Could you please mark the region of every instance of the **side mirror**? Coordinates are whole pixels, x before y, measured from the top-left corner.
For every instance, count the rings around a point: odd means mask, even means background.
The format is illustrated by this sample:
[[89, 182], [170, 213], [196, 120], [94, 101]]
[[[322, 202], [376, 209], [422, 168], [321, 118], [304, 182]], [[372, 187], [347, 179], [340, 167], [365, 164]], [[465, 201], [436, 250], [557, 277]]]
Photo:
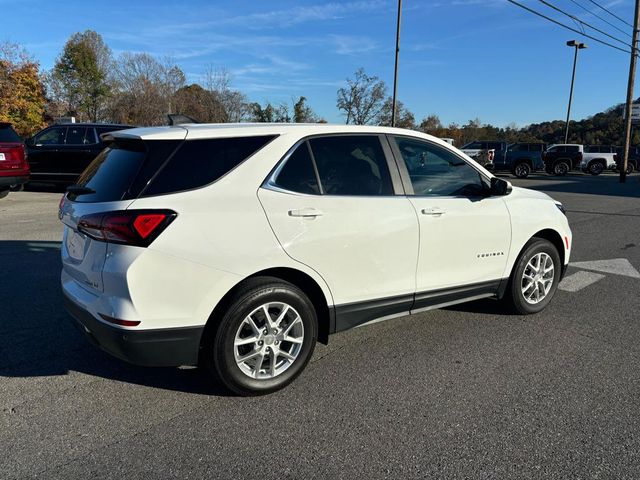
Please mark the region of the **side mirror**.
[[489, 192], [491, 196], [504, 196], [510, 194], [512, 191], [512, 187], [511, 183], [507, 181], [497, 177], [492, 177], [491, 180], [490, 190]]

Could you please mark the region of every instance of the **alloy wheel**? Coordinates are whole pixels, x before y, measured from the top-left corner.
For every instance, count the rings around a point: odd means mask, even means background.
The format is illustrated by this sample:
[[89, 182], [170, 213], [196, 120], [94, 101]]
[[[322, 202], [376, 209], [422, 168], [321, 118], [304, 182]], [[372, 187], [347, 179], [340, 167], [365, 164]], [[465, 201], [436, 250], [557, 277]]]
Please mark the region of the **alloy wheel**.
[[538, 304], [546, 298], [554, 282], [555, 270], [553, 259], [546, 252], [539, 252], [532, 257], [527, 264], [523, 272], [521, 283], [521, 288], [522, 294], [526, 302], [533, 305]]
[[250, 378], [262, 380], [276, 377], [288, 369], [296, 360], [301, 352], [304, 339], [304, 327], [302, 319], [296, 310], [291, 306], [282, 302], [269, 302], [258, 307], [245, 317], [237, 330], [234, 341], [234, 358], [239, 369]]

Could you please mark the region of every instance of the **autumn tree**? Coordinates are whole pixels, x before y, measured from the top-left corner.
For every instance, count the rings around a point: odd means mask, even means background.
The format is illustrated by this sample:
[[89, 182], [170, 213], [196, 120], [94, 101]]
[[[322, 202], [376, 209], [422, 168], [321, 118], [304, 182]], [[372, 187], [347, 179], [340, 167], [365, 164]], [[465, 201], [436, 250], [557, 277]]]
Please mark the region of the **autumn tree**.
[[39, 71], [39, 66], [26, 52], [23, 48], [15, 44], [3, 43], [0, 47], [0, 121], [10, 122], [21, 136], [29, 136], [44, 126], [43, 118], [45, 106], [44, 88]]
[[364, 69], [360, 68], [355, 73], [353, 78], [347, 78], [347, 86], [339, 89], [337, 93], [337, 107], [346, 117], [346, 124], [351, 123], [361, 125], [374, 123], [378, 118], [383, 105], [387, 89], [385, 83], [376, 76], [370, 76], [365, 73]]
[[107, 100], [110, 95], [112, 87], [109, 76], [110, 67], [112, 63], [111, 51], [99, 34], [91, 30], [73, 34], [66, 43], [61, 54], [58, 58], [53, 69], [48, 78], [49, 94], [53, 102], [57, 103], [58, 113], [77, 116], [83, 120], [96, 121], [101, 118], [104, 112]]
[[176, 91], [173, 97], [173, 112], [186, 115], [200, 122], [207, 123], [221, 123], [227, 118], [224, 112], [224, 107], [215, 95], [198, 84], [194, 84], [182, 87]]
[[231, 122], [236, 123], [246, 119], [250, 112], [250, 108], [249, 103], [245, 95], [239, 91], [231, 88], [231, 76], [226, 69], [216, 68], [210, 65], [207, 69], [205, 74], [204, 87], [210, 94], [215, 103], [217, 109], [213, 114], [211, 121], [218, 123], [224, 123]]
[[[407, 109], [403, 103], [397, 100], [396, 107], [395, 126], [399, 128], [411, 129], [415, 128], [415, 117], [413, 113]], [[381, 108], [378, 120], [379, 125], [384, 126], [391, 126], [393, 105], [393, 101], [391, 97], [388, 97]]]

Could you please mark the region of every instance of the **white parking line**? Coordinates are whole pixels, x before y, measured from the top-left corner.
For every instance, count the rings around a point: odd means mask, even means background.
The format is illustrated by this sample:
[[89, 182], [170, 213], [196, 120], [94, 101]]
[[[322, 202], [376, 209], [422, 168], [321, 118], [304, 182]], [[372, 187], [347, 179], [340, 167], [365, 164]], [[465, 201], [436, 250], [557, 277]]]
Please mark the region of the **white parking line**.
[[571, 275], [565, 277], [560, 283], [558, 287], [561, 290], [569, 292], [576, 292], [606, 277], [605, 276], [597, 273], [583, 271], [579, 271]]
[[610, 273], [640, 279], [640, 274], [629, 261], [627, 258], [617, 258], [615, 259], [601, 260], [582, 262], [574, 262], [570, 263], [571, 266], [582, 269], [596, 271], [604, 273]]

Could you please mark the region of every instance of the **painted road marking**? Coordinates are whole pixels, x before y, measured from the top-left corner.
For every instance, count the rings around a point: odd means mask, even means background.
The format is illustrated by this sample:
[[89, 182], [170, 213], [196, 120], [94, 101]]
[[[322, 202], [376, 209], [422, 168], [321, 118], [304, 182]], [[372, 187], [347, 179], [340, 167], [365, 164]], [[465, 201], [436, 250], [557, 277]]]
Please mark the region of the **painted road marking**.
[[596, 271], [598, 272], [615, 274], [640, 279], [640, 274], [626, 258], [616, 258], [618, 259], [601, 260], [582, 262], [574, 262], [570, 263], [570, 266], [586, 270]]
[[558, 287], [561, 290], [569, 292], [576, 292], [606, 277], [605, 276], [597, 273], [582, 271], [578, 271], [578, 272], [565, 277], [560, 283]]

